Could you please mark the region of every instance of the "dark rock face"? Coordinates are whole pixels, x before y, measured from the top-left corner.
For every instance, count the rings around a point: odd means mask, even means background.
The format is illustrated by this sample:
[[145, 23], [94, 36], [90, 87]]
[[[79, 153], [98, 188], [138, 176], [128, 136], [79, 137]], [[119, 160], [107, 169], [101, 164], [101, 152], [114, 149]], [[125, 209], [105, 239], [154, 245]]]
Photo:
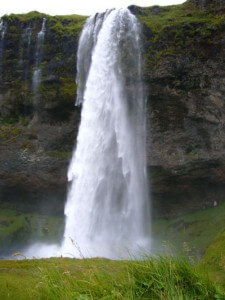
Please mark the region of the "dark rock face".
[[[151, 66], [147, 68], [145, 81], [149, 83], [146, 88], [149, 92], [148, 111], [148, 162], [151, 176], [154, 207], [164, 215], [173, 215], [187, 209], [191, 210], [202, 209], [208, 206], [213, 206], [215, 201], [219, 202], [224, 200], [225, 182], [225, 103], [224, 99], [225, 91], [225, 76], [224, 65], [225, 61], [224, 26], [217, 26], [213, 24], [206, 37], [204, 31], [204, 24], [193, 23], [185, 23], [176, 28], [173, 24], [167, 24], [158, 40], [155, 33], [155, 43], [149, 43], [148, 53], [154, 48], [156, 52], [150, 58], [146, 55], [146, 61]], [[187, 15], [191, 14], [187, 8]]]
[[128, 7], [130, 11], [134, 14], [142, 14], [142, 11], [140, 7], [133, 5], [132, 5]]
[[[147, 161], [150, 176], [154, 215], [169, 216], [179, 214], [183, 211], [202, 209], [224, 200], [225, 184], [225, 72], [224, 68], [225, 58], [225, 17], [215, 22], [215, 17], [203, 12], [202, 18], [196, 21], [200, 10], [195, 11], [189, 1], [176, 10], [179, 22], [173, 19], [172, 8], [155, 7], [149, 8], [130, 7], [131, 11], [139, 18], [143, 26], [144, 76], [145, 88], [148, 95], [147, 110]], [[32, 38], [31, 53], [35, 51], [35, 37], [41, 25], [42, 16], [35, 16], [26, 21], [9, 16], [3, 63], [4, 75], [0, 90], [0, 203], [5, 201], [15, 203], [17, 193], [23, 195], [19, 200], [21, 206], [25, 210], [23, 203], [33, 203], [30, 208], [37, 209], [39, 203], [41, 208], [45, 202], [55, 209], [55, 214], [62, 210], [66, 196], [67, 184], [66, 174], [80, 120], [80, 109], [74, 107], [76, 88], [74, 81], [76, 70], [76, 52], [79, 35], [84, 20], [72, 20], [68, 17], [48, 17], [47, 22], [47, 32], [42, 64], [42, 79], [40, 87], [40, 104], [38, 116], [35, 115], [31, 86], [32, 71], [34, 66], [34, 57], [24, 57], [22, 70], [18, 70], [18, 50], [22, 29], [32, 22], [34, 30]], [[28, 68], [26, 77], [23, 69]], [[136, 88], [134, 79], [132, 88]]]
[[188, 2], [191, 2], [198, 6], [202, 9], [205, 10], [203, 9], [214, 8], [223, 8], [221, 7], [225, 6], [225, 0], [191, 0]]
[[[42, 210], [45, 205], [52, 207], [55, 213], [63, 212], [63, 206], [66, 198], [67, 184], [67, 170], [80, 120], [80, 108], [75, 108], [76, 86], [75, 82], [76, 70], [76, 54], [80, 32], [85, 21], [85, 17], [51, 17], [35, 12], [25, 15], [15, 15], [3, 17], [3, 24], [8, 27], [4, 39], [4, 46], [1, 65], [3, 70], [2, 79], [0, 83], [0, 202], [15, 203], [18, 198], [17, 208], [28, 206], [31, 211], [33, 202], [33, 210]], [[38, 106], [32, 90], [32, 78], [35, 66], [38, 33], [41, 29], [43, 17], [46, 17], [46, 32], [42, 51], [41, 70], [42, 74], [39, 90]], [[25, 35], [27, 28], [31, 29], [30, 46]]]

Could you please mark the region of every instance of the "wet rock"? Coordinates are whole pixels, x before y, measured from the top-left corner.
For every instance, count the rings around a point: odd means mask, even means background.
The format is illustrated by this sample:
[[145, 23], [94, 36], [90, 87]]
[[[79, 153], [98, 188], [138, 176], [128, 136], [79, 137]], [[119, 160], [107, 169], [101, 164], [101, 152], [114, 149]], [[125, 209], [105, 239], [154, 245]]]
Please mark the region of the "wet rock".
[[[147, 107], [147, 161], [149, 173], [154, 214], [166, 216], [176, 215], [184, 211], [202, 209], [223, 201], [225, 189], [225, 104], [224, 100], [225, 90], [225, 82], [224, 59], [225, 55], [224, 26], [211, 24], [200, 22], [191, 22], [195, 12], [191, 10], [182, 11], [190, 21], [183, 21], [183, 14], [179, 25], [174, 26], [172, 17], [167, 18], [163, 28], [157, 32], [157, 25], [148, 22], [152, 13], [161, 17], [168, 12], [170, 17], [169, 8], [141, 8], [131, 5], [130, 10], [140, 18], [143, 26], [144, 77], [145, 91], [148, 96]], [[17, 69], [19, 32], [7, 36], [6, 46], [11, 49], [5, 58], [5, 75], [4, 84], [0, 91], [0, 203], [11, 198], [15, 200], [23, 190], [24, 196], [18, 200], [36, 208], [39, 202], [48, 202], [51, 207], [60, 207], [62, 215], [67, 187], [67, 170], [76, 138], [80, 120], [80, 108], [74, 107], [76, 90], [75, 79], [76, 60], [75, 60], [78, 38], [83, 22], [71, 36], [70, 30], [71, 22], [62, 20], [62, 24], [54, 18], [46, 34], [46, 46], [43, 59], [43, 79], [40, 87], [41, 93], [38, 119], [35, 115], [30, 83], [34, 61], [32, 57], [25, 59], [29, 68], [27, 80], [21, 79], [21, 75]], [[41, 24], [41, 16], [32, 22], [37, 33]], [[16, 18], [10, 25], [25, 28], [27, 24], [21, 24]], [[33, 36], [33, 47], [30, 52], [35, 51], [35, 41]], [[135, 88], [135, 81], [130, 88]], [[208, 5], [206, 0], [203, 5]]]

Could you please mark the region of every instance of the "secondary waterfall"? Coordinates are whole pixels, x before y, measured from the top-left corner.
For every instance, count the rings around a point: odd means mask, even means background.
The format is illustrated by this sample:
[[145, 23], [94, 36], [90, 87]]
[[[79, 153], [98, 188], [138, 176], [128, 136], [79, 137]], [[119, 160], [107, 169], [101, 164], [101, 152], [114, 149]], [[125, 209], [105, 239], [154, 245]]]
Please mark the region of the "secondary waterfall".
[[46, 18], [43, 18], [41, 31], [39, 33], [38, 31], [37, 39], [35, 57], [35, 68], [33, 73], [32, 82], [32, 89], [34, 97], [34, 103], [37, 109], [38, 104], [38, 100], [39, 96], [38, 92], [41, 80], [41, 63], [43, 51], [43, 47], [46, 30]]
[[[20, 68], [23, 67], [24, 63], [24, 59], [27, 59], [28, 61], [30, 54], [30, 49], [32, 33], [32, 29], [30, 26], [23, 31], [20, 43], [19, 52], [19, 58], [18, 65]], [[26, 75], [25, 78], [26, 80]], [[25, 67], [27, 67], [26, 65]], [[26, 71], [25, 73], [27, 73]]]
[[150, 217], [146, 173], [145, 134], [145, 100], [142, 83], [141, 63], [140, 28], [137, 18], [127, 9], [111, 10], [104, 14], [99, 14], [88, 19], [80, 37], [77, 61], [78, 77], [77, 75], [78, 90], [77, 103], [83, 103], [80, 126], [76, 145], [68, 172], [68, 178], [70, 185], [65, 211], [66, 222], [63, 245], [61, 250], [63, 254], [70, 254], [76, 257], [93, 257], [124, 258], [141, 251], [150, 250]]
[[0, 21], [0, 85], [2, 82], [2, 68], [3, 60], [4, 44], [5, 34], [7, 29], [7, 25], [2, 21]]

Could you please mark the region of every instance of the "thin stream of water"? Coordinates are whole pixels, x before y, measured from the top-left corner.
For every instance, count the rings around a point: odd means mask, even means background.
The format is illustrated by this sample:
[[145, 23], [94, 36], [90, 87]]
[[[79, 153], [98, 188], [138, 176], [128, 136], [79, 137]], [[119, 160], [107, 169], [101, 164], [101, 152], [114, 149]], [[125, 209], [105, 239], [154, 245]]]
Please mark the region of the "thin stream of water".
[[39, 101], [39, 88], [41, 81], [41, 63], [43, 51], [43, 46], [45, 37], [46, 29], [46, 18], [43, 18], [41, 31], [39, 33], [38, 31], [36, 48], [35, 57], [35, 67], [32, 78], [32, 88], [34, 99], [34, 104], [36, 111], [35, 113], [37, 113]]

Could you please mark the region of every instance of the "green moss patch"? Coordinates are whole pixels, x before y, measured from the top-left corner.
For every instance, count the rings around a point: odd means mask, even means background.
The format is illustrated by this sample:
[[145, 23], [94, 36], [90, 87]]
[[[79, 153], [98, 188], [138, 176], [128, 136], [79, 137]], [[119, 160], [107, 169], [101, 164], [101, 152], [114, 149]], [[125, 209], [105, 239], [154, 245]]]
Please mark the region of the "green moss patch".
[[142, 8], [138, 8], [136, 14], [143, 26], [143, 32], [145, 36], [144, 42], [145, 48], [145, 61], [144, 65], [146, 75], [151, 73], [152, 67], [157, 66], [162, 61], [175, 59], [179, 55], [195, 58], [201, 61], [205, 61], [210, 58], [215, 57], [216, 53], [220, 52], [220, 43], [225, 30], [225, 15], [224, 11], [219, 12], [216, 10], [203, 10], [189, 2], [185, 2], [184, 4], [163, 7], [157, 6]]
[[54, 158], [65, 159], [70, 159], [72, 157], [72, 153], [71, 152], [61, 151], [49, 151], [51, 152], [47, 152], [47, 155]]
[[[214, 14], [213, 12], [205, 11], [188, 3], [183, 3], [185, 4], [160, 7], [161, 6], [155, 6], [147, 8], [142, 8], [138, 16], [141, 22], [145, 24], [151, 30], [153, 34], [158, 35], [165, 33], [167, 30], [172, 29], [173, 33], [175, 34], [174, 38], [179, 39], [183, 30], [189, 29], [189, 33], [194, 37], [195, 33], [197, 32], [202, 35], [207, 36], [213, 28], [213, 26], [219, 26], [221, 29], [225, 19], [225, 15], [221, 14]], [[184, 40], [188, 37], [183, 36]]]
[[[40, 97], [39, 102], [39, 108], [45, 117], [41, 121], [45, 123], [64, 122], [69, 119], [74, 104], [77, 87], [75, 83], [76, 71], [76, 54], [79, 36], [87, 17], [78, 15], [62, 16], [52, 16], [40, 13], [34, 11], [27, 14], [16, 14], [6, 15], [2, 17], [3, 21], [7, 24], [7, 31], [5, 37], [2, 68], [4, 69], [3, 79], [1, 84], [0, 91], [3, 96], [3, 107], [6, 106], [7, 116], [0, 116], [0, 124], [13, 124], [20, 119], [25, 117], [32, 118], [36, 108], [32, 88], [32, 78], [35, 67], [35, 55], [36, 51], [37, 35], [41, 28], [43, 18], [46, 18], [46, 33], [42, 51], [41, 66], [41, 81], [39, 89]], [[24, 37], [25, 30], [31, 28], [30, 42], [29, 47]], [[54, 121], [54, 113], [57, 117]]]
[[0, 139], [6, 139], [6, 138], [8, 139], [15, 138], [20, 135], [22, 131], [21, 130], [21, 129], [17, 127], [12, 125], [7, 126], [3, 125], [5, 126], [0, 126]]
[[157, 250], [162, 246], [163, 242], [169, 243], [178, 249], [182, 249], [185, 244], [196, 253], [202, 255], [206, 250], [217, 234], [217, 233], [225, 227], [225, 204], [221, 204], [221, 205], [198, 212], [193, 213], [182, 216], [181, 217], [156, 220], [153, 221], [153, 240], [156, 245]]
[[8, 249], [18, 247], [18, 249], [27, 244], [32, 240], [37, 241], [53, 242], [57, 242], [61, 239], [63, 231], [64, 221], [62, 217], [51, 216], [27, 213], [21, 213], [13, 210], [1, 209], [0, 214], [0, 252], [5, 251]]

